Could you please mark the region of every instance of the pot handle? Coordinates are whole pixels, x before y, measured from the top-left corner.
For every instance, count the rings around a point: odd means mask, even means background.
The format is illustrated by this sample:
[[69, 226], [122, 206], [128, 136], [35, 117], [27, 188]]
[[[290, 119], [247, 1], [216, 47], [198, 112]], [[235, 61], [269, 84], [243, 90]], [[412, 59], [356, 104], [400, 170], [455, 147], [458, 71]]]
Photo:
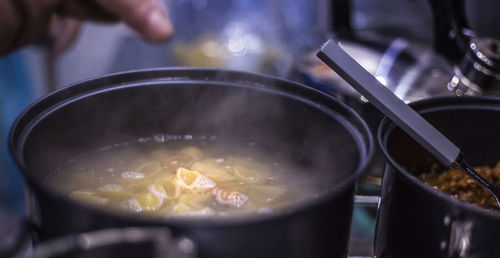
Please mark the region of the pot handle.
[[127, 244], [152, 243], [154, 250], [154, 257], [167, 257], [194, 258], [196, 254], [196, 246], [193, 241], [185, 237], [180, 237], [174, 238], [171, 231], [167, 228], [155, 227], [130, 227], [126, 228], [113, 228], [75, 234], [42, 243], [34, 248], [32, 258], [48, 258], [65, 254], [72, 251], [86, 251], [101, 247], [104, 247], [119, 244]]

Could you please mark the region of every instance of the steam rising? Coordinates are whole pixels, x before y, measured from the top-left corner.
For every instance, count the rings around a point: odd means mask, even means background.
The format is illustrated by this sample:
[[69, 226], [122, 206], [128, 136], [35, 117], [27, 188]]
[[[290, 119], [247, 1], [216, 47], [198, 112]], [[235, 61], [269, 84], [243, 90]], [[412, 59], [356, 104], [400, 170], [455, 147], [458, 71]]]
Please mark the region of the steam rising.
[[28, 168], [44, 179], [67, 162], [85, 154], [104, 147], [124, 143], [136, 142], [201, 141], [214, 141], [222, 143], [231, 151], [244, 153], [249, 148], [263, 157], [274, 162], [293, 163], [301, 178], [305, 175], [314, 179], [310, 186], [325, 190], [349, 176], [358, 167], [359, 149], [349, 129], [344, 125], [346, 121], [338, 113], [327, 111], [318, 104], [308, 103], [290, 95], [282, 91], [277, 91], [278, 85], [261, 84], [260, 77], [242, 78], [233, 78], [225, 73], [207, 74], [216, 78], [217, 82], [212, 83], [209, 75], [204, 80], [192, 81], [188, 79], [170, 79], [148, 84], [125, 86], [103, 91], [72, 102], [60, 107], [44, 118], [32, 132], [26, 143], [25, 151]]

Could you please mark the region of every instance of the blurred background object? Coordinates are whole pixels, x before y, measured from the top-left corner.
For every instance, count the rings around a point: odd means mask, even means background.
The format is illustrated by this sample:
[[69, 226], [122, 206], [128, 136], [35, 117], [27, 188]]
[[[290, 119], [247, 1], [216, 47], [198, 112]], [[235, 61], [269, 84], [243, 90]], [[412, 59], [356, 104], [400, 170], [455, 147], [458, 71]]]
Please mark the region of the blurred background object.
[[[12, 122], [22, 109], [39, 97], [55, 89], [92, 77], [127, 70], [176, 66], [197, 66], [249, 71], [286, 77], [306, 84], [333, 95], [356, 109], [375, 131], [382, 115], [314, 56], [316, 49], [328, 38], [338, 39], [346, 51], [402, 99], [409, 101], [443, 95], [483, 94], [488, 95], [499, 93], [491, 90], [500, 77], [487, 77], [483, 70], [499, 72], [496, 43], [500, 38], [500, 2], [492, 0], [309, 0], [164, 0], [175, 28], [175, 36], [165, 44], [154, 45], [147, 43], [122, 24], [115, 25], [86, 23], [81, 26], [79, 36], [67, 51], [59, 55], [54, 52], [55, 41], [46, 39], [42, 45], [32, 46], [0, 59], [0, 119], [1, 123], [0, 170], [0, 205], [22, 213], [22, 180], [11, 162], [7, 148], [7, 134]], [[372, 254], [372, 241], [376, 208], [356, 207], [352, 233], [351, 255], [367, 256]], [[371, 183], [359, 185], [358, 194], [378, 194], [378, 187]], [[370, 175], [380, 178], [382, 171], [382, 157], [374, 165]], [[485, 53], [491, 62], [477, 59]], [[481, 69], [476, 69], [475, 63], [482, 64]], [[474, 46], [470, 42], [480, 39]], [[480, 56], [476, 46], [481, 47]]]
[[175, 28], [175, 36], [167, 44], [154, 45], [147, 43], [121, 24], [112, 26], [107, 25], [85, 24], [82, 28], [80, 37], [74, 46], [55, 63], [55, 88], [87, 78], [108, 73], [136, 69], [154, 68], [172, 66], [195, 66], [221, 68], [258, 72], [275, 75], [286, 76], [293, 63], [293, 57], [316, 48], [325, 37], [327, 30], [328, 0], [279, 0], [275, 1], [257, 0], [222, 1], [206, 0], [165, 1]]
[[0, 143], [0, 209], [5, 208], [13, 211], [18, 214], [22, 214], [24, 208], [22, 179], [15, 166], [8, 152], [7, 138], [10, 126], [20, 112], [36, 99], [44, 94], [44, 83], [46, 72], [43, 68], [44, 56], [35, 48], [31, 47], [20, 51], [16, 52], [0, 59]]

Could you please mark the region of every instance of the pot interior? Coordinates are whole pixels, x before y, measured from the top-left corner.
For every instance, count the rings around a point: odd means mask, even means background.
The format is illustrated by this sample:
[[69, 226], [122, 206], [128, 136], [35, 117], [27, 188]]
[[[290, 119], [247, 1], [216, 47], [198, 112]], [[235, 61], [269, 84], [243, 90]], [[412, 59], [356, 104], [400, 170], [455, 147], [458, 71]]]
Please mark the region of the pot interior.
[[321, 193], [330, 190], [342, 182], [354, 179], [366, 164], [371, 152], [371, 139], [365, 125], [352, 111], [323, 95], [286, 82], [270, 80], [276, 85], [257, 86], [247, 83], [173, 79], [160, 81], [116, 84], [89, 91], [81, 91], [86, 87], [85, 83], [68, 88], [59, 93], [52, 105], [47, 105], [44, 100], [32, 106], [23, 117], [35, 117], [23, 126], [21, 121], [14, 128], [14, 152], [26, 176], [34, 182], [48, 181], [55, 171], [70, 160], [104, 147], [126, 142], [174, 136], [187, 137], [216, 137], [218, 141], [235, 145], [253, 142], [258, 153], [299, 164], [303, 168], [299, 172], [313, 179], [313, 185]]
[[[500, 142], [500, 124], [497, 118], [500, 118], [500, 110], [499, 103], [486, 103], [482, 104], [471, 100], [470, 101], [464, 100], [454, 103], [450, 100], [444, 100], [441, 105], [431, 102], [417, 103], [416, 108], [422, 115], [429, 122], [461, 149], [467, 160], [472, 166], [495, 165], [500, 159], [500, 152], [495, 143]], [[416, 176], [422, 173], [430, 171], [431, 167], [440, 163], [398, 127], [387, 126], [387, 122], [382, 130], [386, 129], [384, 134], [382, 147], [386, 150], [390, 158], [407, 171]]]
[[[497, 148], [496, 143], [500, 142], [500, 122], [500, 103], [497, 99], [474, 97], [460, 99], [452, 98], [438, 98], [414, 103], [413, 107], [428, 121], [460, 148], [469, 164], [474, 167], [485, 166], [494, 167], [500, 160], [500, 149]], [[385, 155], [397, 171], [405, 175], [417, 184], [423, 186], [425, 182], [415, 178], [424, 173], [444, 171], [448, 169], [440, 164], [438, 160], [433, 157], [418, 144], [399, 128], [385, 120], [379, 129], [379, 135]], [[451, 200], [451, 196], [442, 194], [447, 197]]]

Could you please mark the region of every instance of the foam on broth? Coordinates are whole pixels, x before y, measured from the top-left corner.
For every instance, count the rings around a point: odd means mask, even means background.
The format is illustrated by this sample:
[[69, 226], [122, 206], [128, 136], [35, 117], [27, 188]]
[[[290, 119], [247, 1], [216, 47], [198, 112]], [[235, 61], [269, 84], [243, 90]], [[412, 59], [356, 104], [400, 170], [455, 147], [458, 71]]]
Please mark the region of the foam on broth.
[[71, 161], [56, 171], [52, 177], [45, 179], [46, 183], [78, 201], [119, 212], [159, 217], [188, 216], [218, 217], [231, 215], [260, 214], [273, 213], [307, 199], [316, 197], [319, 191], [314, 185], [314, 179], [307, 176], [306, 168], [272, 154], [258, 153], [254, 143], [246, 144], [244, 148], [236, 148], [216, 142], [200, 141], [171, 141], [162, 143], [150, 142], [142, 142], [112, 146], [93, 152]]

